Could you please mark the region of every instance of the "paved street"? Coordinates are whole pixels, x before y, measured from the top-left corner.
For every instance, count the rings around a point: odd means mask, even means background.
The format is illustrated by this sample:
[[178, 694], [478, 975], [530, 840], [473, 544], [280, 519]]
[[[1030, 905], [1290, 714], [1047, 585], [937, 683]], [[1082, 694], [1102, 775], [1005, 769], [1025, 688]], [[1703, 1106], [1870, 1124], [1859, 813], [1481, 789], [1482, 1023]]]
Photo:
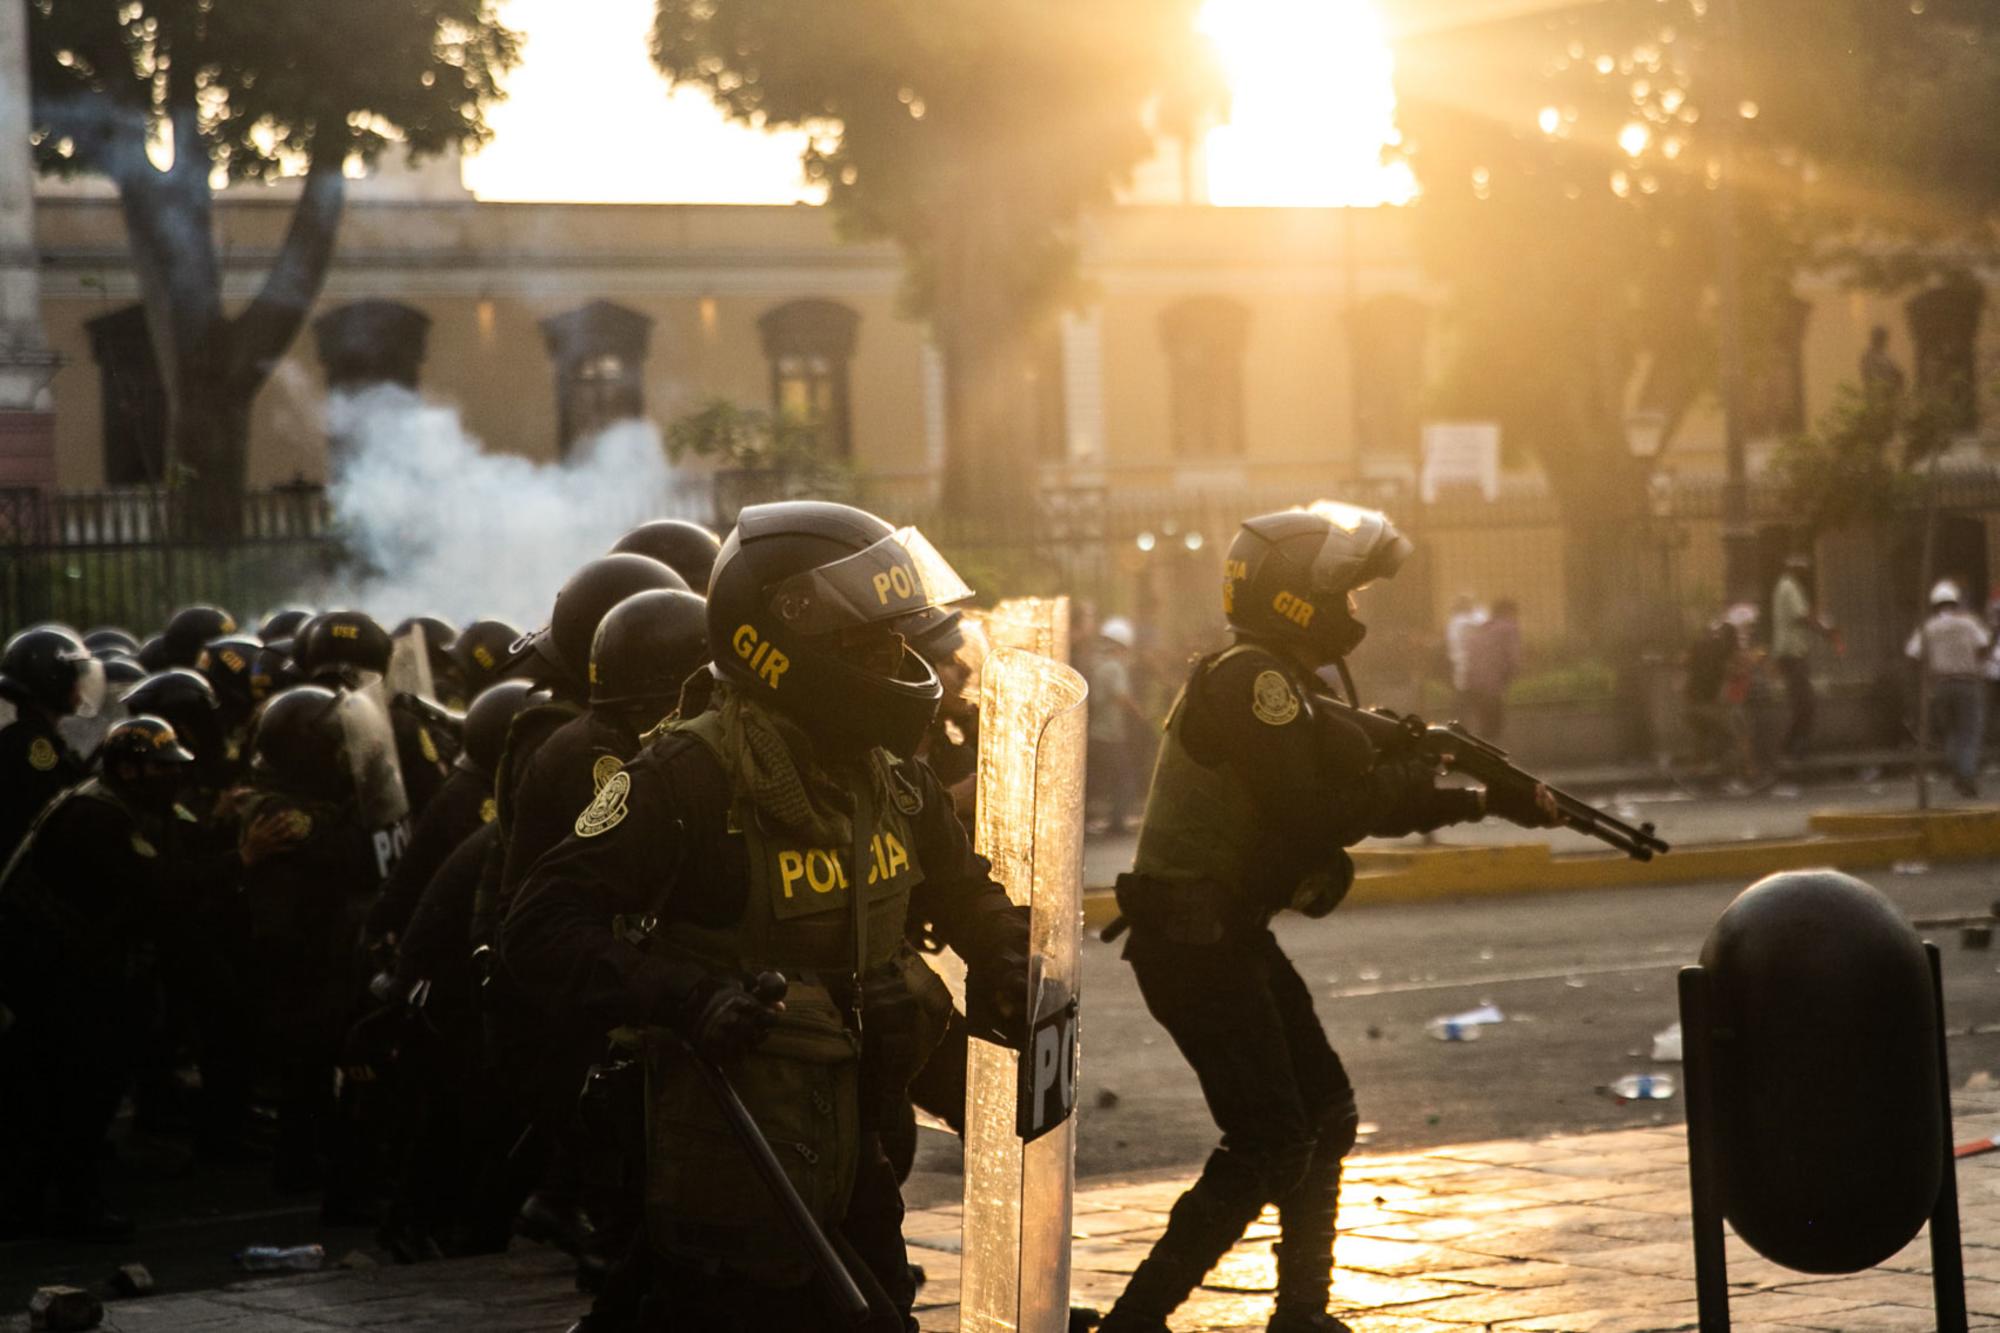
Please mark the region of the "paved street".
[[[1674, 1020], [1674, 969], [1693, 958], [1713, 919], [1741, 885], [1718, 884], [1351, 909], [1320, 922], [1286, 920], [1279, 931], [1319, 998], [1323, 1016], [1354, 1077], [1370, 1132], [1362, 1151], [1400, 1153], [1447, 1145], [1679, 1123], [1680, 1100], [1621, 1105], [1596, 1090], [1622, 1074], [1647, 1069], [1652, 1035]], [[255, 1166], [221, 1172], [133, 1154], [129, 1145], [115, 1187], [138, 1211], [146, 1229], [129, 1247], [0, 1244], [0, 1310], [19, 1310], [33, 1286], [52, 1279], [97, 1283], [118, 1261], [143, 1259], [169, 1292], [211, 1288], [236, 1279], [227, 1255], [246, 1244], [321, 1240], [334, 1258], [372, 1243], [367, 1231], [322, 1229], [306, 1202], [270, 1196]], [[1146, 1015], [1116, 948], [1091, 941], [1085, 947], [1086, 1004], [1079, 1176], [1106, 1183], [1194, 1168], [1211, 1147], [1213, 1132], [1190, 1075], [1169, 1042]], [[2000, 954], [1962, 949], [1955, 929], [1930, 932], [1943, 945], [1954, 1082], [2000, 1073]], [[1876, 880], [1910, 915], [1927, 916], [1984, 911], [2000, 891], [1994, 863], [1974, 863]], [[957, 1142], [927, 1132], [911, 1202], [919, 1206], [947, 1204], [959, 1195]], [[1425, 1035], [1425, 1021], [1489, 1001], [1507, 1016], [1470, 1043], [1444, 1043]]]

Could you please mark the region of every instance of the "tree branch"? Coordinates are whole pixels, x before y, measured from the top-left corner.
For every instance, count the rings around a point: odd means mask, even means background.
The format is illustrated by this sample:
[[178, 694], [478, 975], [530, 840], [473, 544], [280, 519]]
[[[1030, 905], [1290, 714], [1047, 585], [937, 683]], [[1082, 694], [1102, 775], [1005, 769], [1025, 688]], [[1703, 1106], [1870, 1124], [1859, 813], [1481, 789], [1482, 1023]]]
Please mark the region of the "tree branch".
[[229, 372], [231, 383], [247, 393], [260, 386], [296, 335], [319, 292], [335, 246], [345, 195], [343, 162], [333, 154], [315, 153], [280, 250], [255, 300], [230, 323]]

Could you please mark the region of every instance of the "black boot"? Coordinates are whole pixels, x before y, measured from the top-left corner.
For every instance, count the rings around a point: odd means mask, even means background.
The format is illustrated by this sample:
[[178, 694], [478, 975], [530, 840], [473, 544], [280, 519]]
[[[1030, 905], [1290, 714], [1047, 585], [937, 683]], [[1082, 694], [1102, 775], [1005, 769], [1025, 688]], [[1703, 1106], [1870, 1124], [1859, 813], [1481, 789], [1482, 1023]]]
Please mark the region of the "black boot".
[[1348, 1326], [1327, 1313], [1343, 1156], [1346, 1145], [1338, 1131], [1316, 1147], [1304, 1176], [1279, 1200], [1280, 1238], [1274, 1246], [1277, 1269], [1277, 1310], [1268, 1326], [1272, 1333], [1346, 1333]]
[[1257, 1172], [1222, 1149], [1211, 1155], [1200, 1178], [1173, 1206], [1165, 1232], [1130, 1279], [1119, 1300], [1101, 1324], [1097, 1333], [1162, 1333], [1167, 1319], [1263, 1209]]

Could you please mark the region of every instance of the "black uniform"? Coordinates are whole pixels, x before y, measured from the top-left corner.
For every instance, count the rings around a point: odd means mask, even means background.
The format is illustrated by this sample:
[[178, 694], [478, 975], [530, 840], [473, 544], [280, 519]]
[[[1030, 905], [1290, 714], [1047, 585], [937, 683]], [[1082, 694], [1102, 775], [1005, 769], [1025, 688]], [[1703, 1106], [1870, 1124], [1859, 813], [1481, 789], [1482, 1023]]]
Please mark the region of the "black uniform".
[[87, 769], [59, 733], [55, 719], [16, 683], [0, 676], [0, 860], [12, 853], [38, 814], [57, 794], [87, 777]]
[[1318, 684], [1290, 655], [1246, 637], [1234, 649], [1196, 663], [1169, 722], [1142, 829], [1135, 874], [1119, 878], [1118, 901], [1132, 928], [1125, 952], [1147, 1006], [1192, 1065], [1223, 1138], [1195, 1184], [1174, 1207], [1167, 1233], [1131, 1280], [1113, 1321], [1119, 1328], [1155, 1328], [1269, 1202], [1280, 1207], [1280, 1303], [1308, 1313], [1324, 1309], [1342, 1158], [1354, 1142], [1358, 1117], [1351, 1082], [1314, 1013], [1310, 990], [1268, 929], [1273, 914], [1294, 905], [1314, 916], [1333, 910], [1352, 878], [1345, 847], [1369, 835], [1398, 836], [1480, 816], [1480, 792], [1437, 787], [1427, 765], [1379, 762], [1364, 735], [1337, 717]]
[[399, 699], [392, 701], [388, 712], [396, 744], [397, 756], [412, 821], [425, 812], [447, 783], [457, 751], [455, 743], [445, 732]]
[[[502, 951], [506, 969], [532, 995], [598, 1029], [670, 1023], [686, 999], [685, 978], [673, 964], [612, 929], [615, 919], [658, 916], [665, 936], [682, 924], [697, 931], [728, 932], [746, 917], [753, 878], [745, 835], [731, 824], [732, 784], [712, 751], [677, 731], [653, 743], [623, 771], [630, 783], [616, 821], [631, 831], [602, 837], [601, 821], [585, 824], [533, 866], [503, 926]], [[1026, 954], [1026, 917], [991, 880], [988, 862], [974, 854], [942, 788], [926, 768], [903, 764], [912, 786], [912, 859], [924, 877], [910, 891], [910, 913], [932, 923], [940, 937], [979, 967], [997, 957]], [[876, 1118], [865, 1109], [858, 1173], [840, 1229], [898, 1308], [908, 1310], [912, 1292], [900, 1230], [902, 1207], [893, 1171], [881, 1151]], [[735, 1285], [712, 1288], [692, 1270], [673, 1270], [674, 1312], [714, 1328], [815, 1327], [818, 1317], [806, 1292]], [[863, 1086], [861, 1105], [879, 1107], [900, 1096], [912, 1069], [904, 1068], [891, 1088]], [[864, 1085], [877, 1040], [877, 1027], [870, 1025], [861, 1051]]]
[[505, 831], [505, 859], [501, 877], [503, 898], [512, 900], [534, 861], [569, 835], [577, 818], [610, 775], [639, 752], [640, 740], [630, 727], [602, 709], [590, 709], [560, 725], [515, 768], [511, 819]]
[[384, 886], [382, 893], [369, 915], [368, 928], [372, 935], [402, 935], [434, 875], [464, 841], [497, 816], [489, 777], [466, 766], [458, 764], [415, 823], [409, 844]]
[[145, 997], [135, 984], [139, 955], [174, 896], [165, 820], [128, 802], [96, 778], [62, 792], [29, 832], [0, 879], [0, 1002], [14, 1014], [14, 1025], [0, 1041], [0, 1159], [6, 1162], [7, 1207], [29, 1225], [78, 1223], [102, 1211], [96, 1168], [102, 1141], [131, 1076], [136, 1038], [145, 1021]]

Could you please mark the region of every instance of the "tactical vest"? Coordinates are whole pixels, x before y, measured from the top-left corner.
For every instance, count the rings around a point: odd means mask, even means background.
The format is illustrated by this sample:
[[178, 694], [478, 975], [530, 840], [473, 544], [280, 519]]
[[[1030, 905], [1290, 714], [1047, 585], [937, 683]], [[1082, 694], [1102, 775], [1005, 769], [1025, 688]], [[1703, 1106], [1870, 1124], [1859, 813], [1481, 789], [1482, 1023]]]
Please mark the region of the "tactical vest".
[[0, 901], [13, 929], [28, 927], [60, 945], [76, 962], [104, 975], [122, 973], [128, 965], [126, 934], [132, 923], [107, 922], [83, 908], [48, 880], [34, 864], [34, 853], [45, 827], [58, 811], [75, 801], [96, 801], [119, 810], [131, 821], [133, 851], [150, 859], [162, 855], [163, 832], [159, 820], [148, 818], [95, 777], [61, 793], [42, 810], [0, 873]]
[[[1150, 786], [1137, 846], [1134, 870], [1137, 877], [1186, 884], [1213, 884], [1241, 899], [1250, 891], [1246, 879], [1256, 852], [1260, 826], [1255, 805], [1243, 783], [1223, 765], [1204, 765], [1189, 752], [1185, 740], [1188, 689], [1193, 676], [1174, 701]], [[1204, 674], [1239, 654], [1261, 650], [1239, 643], [1199, 667]], [[1308, 698], [1306, 689], [1286, 672], [1296, 696]]]
[[[925, 1013], [936, 1032], [912, 1039], [927, 1052], [941, 1034], [950, 995], [903, 938], [911, 892], [922, 879], [910, 817], [920, 810], [914, 791], [879, 752], [874, 762], [893, 797], [877, 810], [874, 792], [856, 792], [857, 845], [829, 847], [768, 827], [744, 793], [735, 793], [728, 818], [728, 835], [743, 838], [750, 884], [741, 921], [713, 929], [678, 920], [663, 922], [648, 946], [693, 957], [722, 975], [747, 976], [773, 969], [789, 979], [784, 1012], [761, 1045], [724, 1069], [804, 1201], [823, 1226], [844, 1216], [858, 1165], [863, 1045], [852, 1015], [858, 973], [868, 1014], [900, 1004]], [[677, 1040], [657, 1032], [647, 1041], [648, 1101], [647, 1203], [650, 1235], [664, 1252], [716, 1262], [768, 1286], [794, 1286], [812, 1275], [799, 1246]], [[711, 711], [674, 726], [709, 748], [730, 772], [719, 715]], [[864, 1016], [871, 1063], [886, 1035]]]

